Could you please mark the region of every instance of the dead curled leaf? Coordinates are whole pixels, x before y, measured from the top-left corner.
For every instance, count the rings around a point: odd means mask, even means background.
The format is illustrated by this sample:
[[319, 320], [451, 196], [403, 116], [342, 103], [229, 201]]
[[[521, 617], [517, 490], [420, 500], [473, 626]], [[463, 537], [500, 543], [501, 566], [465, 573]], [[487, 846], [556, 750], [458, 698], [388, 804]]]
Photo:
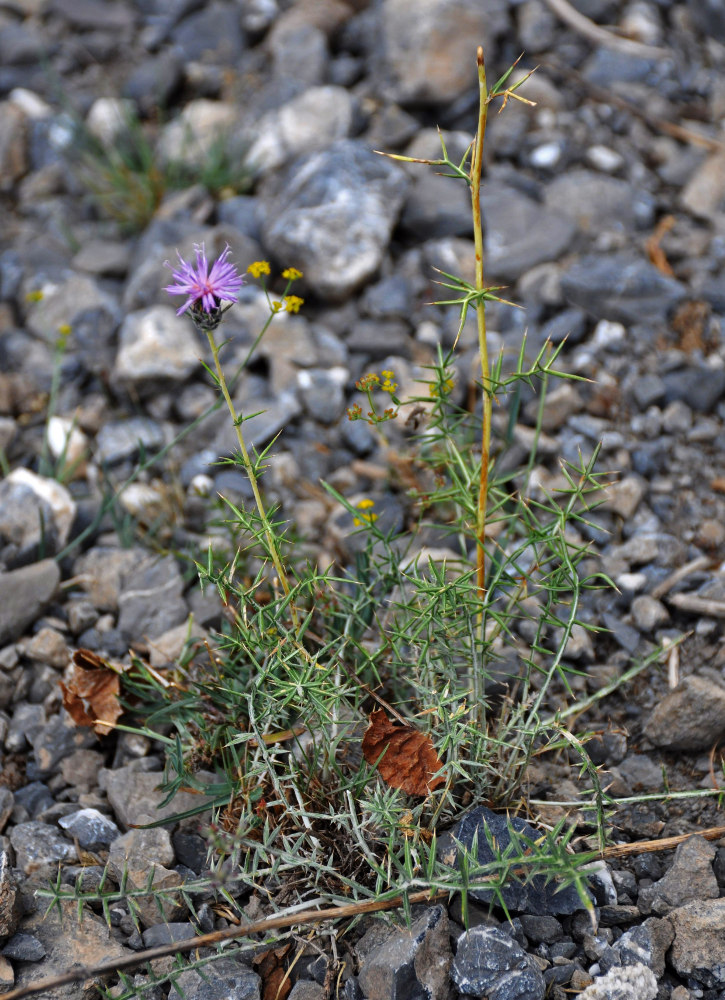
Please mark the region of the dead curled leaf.
[[60, 681], [64, 707], [77, 726], [92, 726], [97, 735], [105, 735], [113, 729], [113, 725], [123, 711], [119, 702], [120, 688], [120, 678], [119, 671], [112, 668], [109, 663], [91, 650], [79, 649], [73, 655], [73, 661], [68, 670], [65, 681]]
[[363, 756], [369, 764], [376, 765], [380, 775], [386, 783], [411, 795], [425, 796], [445, 782], [443, 776], [433, 777], [443, 766], [429, 736], [410, 726], [399, 724], [389, 719], [385, 711], [381, 709], [371, 713], [368, 726], [362, 741]]

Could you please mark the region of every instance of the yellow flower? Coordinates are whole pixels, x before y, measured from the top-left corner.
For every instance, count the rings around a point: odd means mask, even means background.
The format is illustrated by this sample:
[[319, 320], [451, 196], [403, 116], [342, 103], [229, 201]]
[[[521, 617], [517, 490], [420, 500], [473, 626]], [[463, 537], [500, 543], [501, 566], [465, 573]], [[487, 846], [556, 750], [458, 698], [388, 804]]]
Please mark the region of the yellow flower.
[[266, 261], [256, 261], [248, 266], [247, 273], [250, 273], [254, 278], [258, 278], [263, 275], [268, 275], [271, 273], [270, 264]]
[[304, 302], [304, 299], [294, 295], [287, 295], [284, 299], [286, 310], [291, 313], [298, 313], [301, 306]]
[[283, 310], [284, 307], [283, 302], [274, 300], [270, 304], [271, 310], [273, 313], [277, 313]]
[[26, 301], [30, 303], [36, 303], [42, 300], [44, 296], [42, 290], [35, 290], [27, 293], [26, 297]]
[[61, 324], [58, 328], [58, 332], [59, 336], [65, 339], [69, 336], [72, 331], [72, 328], [70, 324], [64, 323], [66, 324]]
[[377, 515], [371, 509], [374, 505], [374, 501], [368, 498], [359, 501], [356, 505], [356, 508], [359, 512], [359, 516], [353, 519], [354, 526], [361, 526], [365, 524], [373, 524], [377, 519]]
[[[387, 377], [381, 386], [382, 391], [387, 392], [391, 394], [394, 393], [398, 386], [398, 383], [392, 382], [389, 377]], [[384, 371], [382, 375], [387, 375]], [[392, 373], [389, 374], [392, 375]]]
[[302, 277], [302, 272], [297, 269], [293, 267], [290, 267], [285, 269], [282, 273], [283, 278], [289, 281], [293, 281], [298, 279]]
[[394, 376], [394, 372], [391, 370], [383, 370], [380, 374], [387, 380], [391, 380]]

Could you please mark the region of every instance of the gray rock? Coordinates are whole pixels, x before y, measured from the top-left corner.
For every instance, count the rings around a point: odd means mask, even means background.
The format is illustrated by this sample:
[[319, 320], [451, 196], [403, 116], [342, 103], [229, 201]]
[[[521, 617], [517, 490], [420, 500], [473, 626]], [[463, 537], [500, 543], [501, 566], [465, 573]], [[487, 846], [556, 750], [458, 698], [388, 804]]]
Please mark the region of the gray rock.
[[563, 937], [563, 930], [559, 921], [555, 917], [544, 915], [530, 915], [522, 914], [519, 919], [524, 932], [528, 940], [536, 944], [542, 942], [550, 944], [555, 942]]
[[369, 279], [379, 268], [402, 202], [407, 182], [404, 172], [396, 165], [374, 154], [355, 141], [343, 140], [324, 151], [293, 162], [289, 167], [263, 185], [262, 196], [265, 218], [263, 233], [265, 243], [278, 260], [302, 270], [307, 284], [319, 297], [341, 302]]
[[168, 995], [168, 1000], [183, 1000], [187, 997], [193, 997], [197, 1000], [261, 1000], [261, 981], [258, 975], [246, 966], [225, 957], [204, 966], [200, 973], [192, 970], [182, 972], [177, 978]]
[[564, 172], [550, 182], [545, 189], [544, 203], [548, 209], [573, 221], [582, 232], [593, 236], [603, 230], [614, 228], [621, 231], [629, 232], [635, 212], [637, 195], [631, 184], [626, 181], [581, 169]]
[[667, 608], [659, 601], [648, 595], [639, 595], [633, 599], [631, 608], [633, 623], [640, 631], [650, 632], [667, 624], [670, 618]]
[[196, 930], [190, 922], [168, 922], [150, 927], [143, 931], [142, 936], [143, 943], [145, 948], [152, 948], [173, 942], [179, 942], [191, 939], [196, 936]]
[[168, 921], [182, 921], [188, 910], [180, 894], [175, 891], [183, 882], [179, 873], [168, 868], [175, 861], [169, 832], [162, 828], [146, 829], [132, 829], [111, 843], [108, 860], [109, 868], [117, 880], [125, 878], [129, 888], [140, 889], [149, 885], [156, 890], [163, 890], [155, 897], [151, 895], [136, 897], [139, 919], [146, 928]]
[[60, 826], [84, 848], [91, 848], [95, 846], [107, 846], [120, 835], [119, 827], [95, 808], [84, 808], [58, 820]]
[[645, 735], [654, 745], [667, 750], [695, 751], [706, 750], [719, 741], [725, 732], [725, 688], [707, 678], [694, 675], [685, 678], [679, 686], [668, 694], [656, 705], [644, 727]]
[[401, 218], [401, 226], [416, 239], [421, 241], [449, 236], [469, 236], [471, 232], [471, 201], [468, 187], [462, 183], [451, 183], [451, 179], [432, 172], [432, 168], [421, 166], [422, 176], [416, 176], [408, 192]]
[[18, 824], [10, 829], [10, 841], [15, 851], [17, 867], [27, 874], [37, 874], [39, 870], [44, 870], [48, 873], [57, 868], [58, 861], [76, 860], [76, 850], [73, 844], [59, 834], [55, 827], [41, 822], [31, 821]]
[[39, 615], [52, 598], [60, 581], [60, 571], [56, 562], [50, 559], [45, 559], [37, 563], [8, 572], [0, 573], [0, 644], [4, 644], [18, 638], [23, 632]]
[[33, 935], [20, 932], [13, 935], [3, 946], [2, 953], [5, 957], [18, 961], [33, 962], [37, 962], [43, 959], [47, 952], [39, 939]]
[[394, 934], [367, 955], [361, 968], [358, 980], [367, 1000], [447, 1000], [449, 993], [449, 969], [452, 958], [450, 947], [447, 910], [439, 905], [430, 908], [413, 922], [410, 928]]
[[125, 828], [151, 822], [162, 822], [177, 814], [199, 805], [199, 796], [184, 792], [178, 792], [171, 801], [161, 806], [167, 794], [161, 787], [164, 775], [159, 771], [149, 772], [139, 770], [134, 762], [123, 767], [112, 770], [101, 769], [99, 780], [107, 795], [119, 824]]
[[[0, 107], [0, 190], [7, 192], [11, 191], [13, 187], [27, 171], [28, 165], [26, 132], [27, 128], [26, 117], [22, 110], [10, 101], [2, 101]], [[7, 28], [0, 32], [0, 50], [3, 46], [3, 37]]]
[[74, 356], [78, 357], [88, 371], [99, 372], [109, 368], [113, 359], [113, 349], [115, 334], [121, 319], [121, 312], [118, 302], [100, 287], [92, 277], [85, 275], [72, 275], [60, 283], [46, 285], [41, 301], [28, 308], [26, 322], [28, 329], [37, 337], [52, 343], [57, 336], [58, 329], [67, 323], [72, 329]]
[[76, 505], [69, 491], [58, 481], [33, 473], [23, 467], [14, 470], [0, 482], [0, 555], [4, 563], [11, 568], [26, 564], [41, 556], [56, 555], [67, 542], [76, 512]]
[[669, 913], [672, 909], [694, 900], [716, 899], [719, 895], [719, 887], [712, 866], [716, 851], [715, 846], [699, 836], [692, 836], [677, 847], [672, 866], [664, 877], [650, 886], [644, 886], [639, 890], [638, 905], [643, 914], [653, 913], [660, 916]]
[[557, 260], [569, 246], [575, 234], [575, 224], [561, 214], [556, 214], [513, 187], [491, 186], [481, 194], [481, 205], [484, 222], [484, 234], [487, 276], [494, 280], [515, 281], [526, 271], [543, 262]]
[[710, 413], [725, 393], [725, 370], [702, 365], [685, 368], [665, 374], [663, 378], [666, 402], [683, 401], [693, 410], [700, 413]]
[[459, 992], [467, 996], [485, 997], [489, 1000], [543, 1000], [546, 988], [544, 978], [537, 965], [512, 938], [501, 929], [480, 926], [463, 933], [458, 940], [456, 955], [451, 968], [451, 977]]
[[664, 973], [666, 954], [674, 938], [674, 931], [670, 920], [651, 917], [642, 923], [623, 933], [614, 946], [622, 965], [628, 966], [640, 963], [650, 968], [659, 980]]
[[300, 393], [307, 413], [314, 419], [324, 424], [335, 424], [342, 415], [345, 405], [344, 387], [349, 377], [348, 369], [340, 367], [301, 370], [297, 377]]
[[131, 417], [131, 418], [108, 422], [103, 425], [96, 438], [96, 456], [99, 462], [112, 465], [126, 459], [136, 459], [142, 450], [147, 453], [159, 450], [166, 442], [163, 428], [155, 421], [146, 417]]
[[183, 598], [184, 581], [175, 559], [171, 555], [159, 559], [149, 556], [125, 578], [124, 585], [119, 597], [119, 610], [118, 629], [129, 641], [146, 636], [150, 639], [159, 637], [173, 627], [182, 623], [188, 617], [188, 609]]
[[122, 588], [127, 574], [131, 573], [136, 566], [149, 556], [144, 549], [125, 549], [102, 546], [97, 546], [90, 549], [76, 560], [73, 575], [81, 587], [86, 591], [93, 606], [101, 611], [116, 612]]
[[77, 750], [97, 744], [97, 737], [91, 728], [77, 726], [65, 709], [61, 709], [31, 738], [34, 754], [34, 767], [37, 776], [44, 777], [54, 773], [61, 761]]
[[46, 723], [46, 714], [43, 704], [29, 704], [20, 701], [15, 706], [5, 741], [6, 748], [13, 753], [24, 749], [42, 730]]
[[[520, 841], [520, 850], [526, 849], [526, 841], [537, 842], [541, 837], [540, 832], [519, 817], [508, 818], [482, 806], [472, 809], [454, 826], [449, 835], [440, 838], [439, 850], [445, 863], [453, 865], [459, 863], [459, 853], [455, 840], [470, 851], [476, 836], [478, 843], [477, 859], [481, 865], [492, 864], [501, 853], [505, 852], [512, 841], [511, 827], [516, 835], [525, 839]], [[570, 914], [585, 908], [574, 886], [563, 888], [555, 879], [547, 882], [544, 876], [535, 876], [524, 883], [513, 880], [500, 890], [502, 899], [509, 912], [539, 915], [557, 915]], [[478, 902], [493, 903], [497, 896], [492, 890], [477, 888], [469, 890], [469, 895]], [[495, 843], [497, 851], [490, 845]]]
[[[104, 920], [88, 910], [84, 910], [82, 922], [78, 919], [77, 904], [71, 901], [61, 903], [61, 913], [54, 907], [46, 913], [43, 906], [22, 921], [22, 933], [31, 934], [39, 940], [46, 954], [42, 967], [42, 978], [56, 977], [77, 965], [93, 966], [132, 954], [120, 945], [113, 937]], [[80, 991], [77, 982], [54, 988], [48, 995], [53, 1000], [77, 1000]], [[20, 965], [16, 971], [16, 987], [23, 987], [38, 979], [39, 969], [31, 965]]]
[[131, 313], [124, 320], [119, 333], [119, 347], [112, 376], [121, 384], [139, 389], [150, 386], [158, 386], [158, 382], [171, 383], [182, 382], [198, 367], [201, 347], [193, 325], [187, 316], [178, 316], [171, 306], [158, 305], [150, 308]]
[[323, 986], [315, 982], [308, 980], [301, 980], [294, 985], [289, 995], [288, 1000], [326, 1000], [326, 991]]
[[417, 0], [413, 18], [408, 0], [384, 0], [382, 7], [382, 29], [380, 37], [384, 47], [383, 55], [388, 95], [391, 100], [404, 104], [444, 104], [461, 96], [476, 82], [475, 41], [486, 38], [485, 56], [490, 65], [495, 59], [495, 37], [508, 28], [504, 4], [496, 0], [485, 0], [484, 4], [473, 0]]
[[675, 936], [670, 953], [670, 961], [679, 975], [690, 977], [707, 988], [722, 990], [725, 985], [725, 899], [717, 899], [693, 901], [670, 912], [668, 918], [674, 928]]
[[598, 318], [618, 320], [624, 323], [637, 322], [664, 322], [669, 312], [686, 294], [685, 288], [678, 282], [661, 274], [655, 267], [643, 258], [622, 252], [605, 255], [592, 254], [582, 256], [565, 271], [561, 279], [562, 292], [570, 302]]
[[353, 122], [353, 97], [341, 86], [323, 86], [309, 88], [279, 109], [268, 113], [260, 120], [255, 129], [257, 136], [249, 148], [248, 157], [250, 163], [261, 175], [277, 169], [293, 158], [325, 149], [335, 141], [347, 138], [350, 134]]

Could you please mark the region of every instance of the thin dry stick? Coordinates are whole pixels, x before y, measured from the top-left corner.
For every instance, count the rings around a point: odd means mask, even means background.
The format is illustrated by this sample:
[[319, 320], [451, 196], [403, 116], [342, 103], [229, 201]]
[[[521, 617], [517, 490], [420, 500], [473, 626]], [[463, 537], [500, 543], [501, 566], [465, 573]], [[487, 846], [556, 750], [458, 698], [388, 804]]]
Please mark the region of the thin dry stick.
[[[174, 942], [141, 952], [123, 959], [91, 966], [80, 966], [54, 977], [36, 981], [0, 995], [0, 1000], [18, 1000], [68, 984], [105, 976], [135, 968], [157, 959], [223, 943], [240, 937], [307, 924], [353, 917], [366, 913], [379, 912], [403, 906], [403, 897], [399, 895], [386, 900], [372, 900], [320, 910], [303, 911], [227, 928], [180, 942]], [[717, 840], [725, 836], [725, 825], [658, 840], [651, 840], [607, 847], [595, 855], [601, 859], [673, 849], [695, 834], [709, 840]], [[428, 889], [407, 895], [409, 903], [439, 901], [449, 895], [448, 889], [435, 891]], [[494, 880], [494, 875], [487, 879], [480, 879], [481, 883]]]
[[657, 59], [662, 58], [670, 54], [668, 50], [648, 45], [614, 33], [596, 24], [577, 10], [566, 0], [545, 0], [549, 7], [559, 18], [584, 37], [595, 44], [599, 44], [624, 54], [647, 59]]
[[475, 253], [475, 285], [479, 295], [476, 306], [479, 348], [482, 375], [483, 409], [480, 476], [477, 515], [477, 587], [481, 605], [481, 623], [485, 594], [485, 537], [492, 408], [492, 399], [487, 342], [484, 292], [483, 240], [481, 218], [480, 193], [483, 151], [489, 99], [487, 88], [483, 49], [479, 45], [477, 52], [479, 95], [479, 114], [478, 127], [471, 156], [470, 177]]
[[[368, 900], [358, 903], [321, 910], [311, 910], [269, 918], [201, 935], [181, 942], [172, 942], [122, 959], [91, 966], [78, 966], [55, 977], [38, 980], [0, 995], [0, 1000], [18, 1000], [65, 985], [132, 969], [151, 961], [172, 955], [181, 954], [201, 948], [214, 946], [233, 939], [294, 926], [352, 917], [362, 914], [398, 908], [403, 905], [403, 897], [399, 895], [386, 900]], [[441, 899], [449, 895], [446, 890], [433, 891], [429, 889], [409, 894], [408, 899], [410, 903], [427, 902]]]

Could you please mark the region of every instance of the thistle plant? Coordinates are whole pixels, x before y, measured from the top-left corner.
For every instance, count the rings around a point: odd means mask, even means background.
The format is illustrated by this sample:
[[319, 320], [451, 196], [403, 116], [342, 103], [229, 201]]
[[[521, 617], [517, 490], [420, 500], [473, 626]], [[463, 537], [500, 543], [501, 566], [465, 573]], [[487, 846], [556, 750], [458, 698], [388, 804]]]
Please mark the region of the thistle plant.
[[[206, 369], [224, 399], [236, 432], [239, 462], [252, 484], [254, 510], [227, 502], [229, 532], [247, 540], [223, 566], [211, 551], [196, 561], [203, 584], [218, 588], [228, 615], [205, 656], [183, 660], [165, 684], [139, 661], [123, 675], [141, 731], [159, 741], [167, 756], [165, 786], [170, 798], [181, 787], [202, 793], [192, 814], [204, 815], [209, 845], [209, 871], [200, 884], [238, 914], [245, 894], [256, 889], [277, 908], [357, 903], [380, 909], [442, 891], [466, 895], [475, 885], [489, 886], [502, 904], [505, 882], [542, 875], [574, 883], [588, 907], [582, 864], [593, 856], [570, 851], [575, 826], [563, 818], [539, 840], [492, 846], [494, 860], [481, 865], [474, 851], [461, 850], [455, 866], [438, 850], [438, 835], [477, 803], [527, 811], [522, 782], [533, 756], [565, 752], [577, 762], [587, 782], [581, 797], [603, 849], [611, 801], [586, 753], [586, 735], [569, 732], [564, 723], [612, 691], [611, 685], [578, 702], [572, 690], [567, 650], [576, 631], [592, 630], [581, 609], [586, 590], [609, 584], [588, 562], [590, 551], [582, 532], [602, 485], [595, 458], [561, 466], [557, 491], [548, 496], [532, 477], [543, 418], [544, 393], [551, 377], [572, 378], [556, 367], [562, 348], [547, 344], [531, 359], [524, 339], [516, 357], [488, 358], [486, 303], [503, 301], [500, 287], [487, 286], [479, 199], [488, 108], [521, 99], [510, 69], [489, 89], [481, 48], [477, 60], [479, 107], [476, 134], [460, 162], [451, 161], [441, 135], [442, 157], [431, 161], [395, 156], [399, 161], [432, 165], [468, 186], [471, 196], [475, 283], [439, 272], [439, 284], [453, 293], [436, 306], [457, 311], [459, 336], [471, 310], [475, 311], [480, 367], [477, 406], [458, 402], [457, 344], [436, 356], [422, 375], [420, 393], [402, 400], [393, 368], [365, 374], [354, 386], [368, 407], [352, 402], [346, 418], [366, 421], [377, 433], [409, 412], [408, 455], [400, 455], [385, 439], [391, 482], [406, 508], [406, 528], [386, 528], [384, 500], [326, 490], [346, 514], [356, 540], [348, 559], [322, 570], [297, 558], [282, 516], [265, 502], [263, 486], [265, 455], [250, 451], [224, 368], [217, 331], [246, 281], [224, 251], [211, 267], [202, 244], [192, 264], [180, 256], [167, 292], [185, 297], [178, 314], [188, 314], [210, 346], [213, 363]], [[513, 471], [505, 463], [523, 387], [538, 387], [540, 399], [528, 462]], [[284, 270], [281, 296], [268, 289], [271, 264], [255, 260], [246, 273], [261, 284], [270, 312], [252, 351], [279, 312], [298, 312], [304, 301], [290, 291], [301, 274], [293, 266]], [[99, 905], [98, 898], [58, 884], [49, 897]], [[649, 666], [651, 659], [631, 667], [623, 681]]]

